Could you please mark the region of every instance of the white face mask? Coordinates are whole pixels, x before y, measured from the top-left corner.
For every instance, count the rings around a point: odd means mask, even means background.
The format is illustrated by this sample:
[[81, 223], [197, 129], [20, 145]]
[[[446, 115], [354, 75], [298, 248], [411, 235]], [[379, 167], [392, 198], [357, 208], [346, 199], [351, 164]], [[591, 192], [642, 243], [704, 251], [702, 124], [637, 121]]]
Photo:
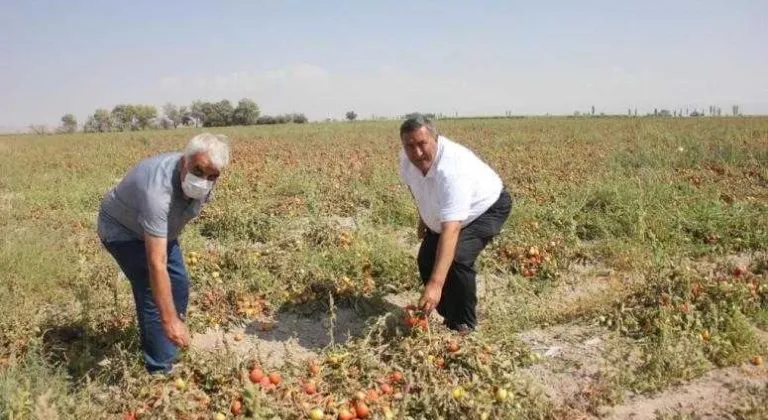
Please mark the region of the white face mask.
[[193, 199], [201, 199], [205, 197], [211, 189], [213, 185], [213, 182], [196, 176], [190, 173], [187, 173], [182, 183], [182, 188], [186, 196]]

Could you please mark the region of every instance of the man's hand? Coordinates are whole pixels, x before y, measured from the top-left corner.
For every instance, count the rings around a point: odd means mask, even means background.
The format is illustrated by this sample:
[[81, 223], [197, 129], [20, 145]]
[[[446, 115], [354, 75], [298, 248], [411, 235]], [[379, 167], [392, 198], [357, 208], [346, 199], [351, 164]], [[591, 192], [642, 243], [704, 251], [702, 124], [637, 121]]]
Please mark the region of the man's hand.
[[442, 285], [431, 281], [427, 283], [427, 284], [421, 297], [419, 301], [419, 307], [426, 312], [429, 313], [436, 308], [441, 299], [442, 293]]
[[185, 323], [178, 318], [177, 318], [167, 323], [163, 323], [163, 329], [166, 336], [169, 340], [177, 346], [183, 348], [189, 346], [190, 338], [188, 329]]
[[459, 235], [461, 228], [460, 222], [456, 221], [441, 223], [441, 231], [436, 252], [435, 263], [433, 267], [431, 277], [427, 283], [420, 302], [420, 307], [426, 311], [431, 311], [436, 307], [442, 296], [442, 290], [455, 255]]

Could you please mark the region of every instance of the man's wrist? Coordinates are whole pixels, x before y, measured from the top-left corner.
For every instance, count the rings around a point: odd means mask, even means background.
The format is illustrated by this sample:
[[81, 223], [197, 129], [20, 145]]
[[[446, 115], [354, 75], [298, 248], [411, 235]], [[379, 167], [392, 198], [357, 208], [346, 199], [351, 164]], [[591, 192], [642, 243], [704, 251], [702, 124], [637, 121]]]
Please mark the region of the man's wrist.
[[161, 315], [161, 322], [164, 326], [168, 326], [173, 324], [178, 318], [178, 316], [172, 313], [171, 314], [165, 315]]
[[444, 284], [445, 280], [444, 279], [440, 279], [436, 277], [432, 277], [428, 280], [427, 284], [428, 286], [432, 286], [442, 288]]

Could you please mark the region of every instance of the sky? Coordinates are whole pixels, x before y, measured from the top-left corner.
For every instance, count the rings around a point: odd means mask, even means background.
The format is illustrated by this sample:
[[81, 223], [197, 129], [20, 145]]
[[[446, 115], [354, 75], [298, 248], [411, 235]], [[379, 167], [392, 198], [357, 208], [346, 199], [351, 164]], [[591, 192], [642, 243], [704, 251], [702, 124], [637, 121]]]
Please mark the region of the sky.
[[595, 106], [597, 112], [625, 114], [630, 107], [641, 114], [658, 109], [704, 109], [715, 104], [727, 112], [737, 103], [746, 114], [768, 114], [768, 1], [760, 0], [535, 1], [340, 1], [202, 1], [0, 0], [0, 130], [24, 129], [31, 124], [58, 124], [62, 115], [72, 112], [81, 122], [96, 109], [127, 103], [162, 105], [168, 102], [184, 105], [197, 99], [213, 101], [228, 99], [234, 103], [245, 97], [255, 100], [265, 114], [303, 112], [312, 120], [343, 119], [346, 111], [353, 110], [366, 119], [372, 116], [396, 117], [414, 111], [466, 115], [504, 114], [507, 110], [517, 115], [568, 114]]

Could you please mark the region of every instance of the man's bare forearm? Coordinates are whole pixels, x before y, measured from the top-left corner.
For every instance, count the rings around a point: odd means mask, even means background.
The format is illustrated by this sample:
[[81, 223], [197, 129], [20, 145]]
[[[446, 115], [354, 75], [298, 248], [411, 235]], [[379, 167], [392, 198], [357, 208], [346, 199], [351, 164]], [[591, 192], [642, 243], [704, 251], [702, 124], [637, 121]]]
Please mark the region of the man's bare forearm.
[[150, 277], [150, 284], [153, 298], [158, 309], [162, 323], [167, 324], [175, 320], [178, 316], [173, 299], [169, 276], [165, 265], [161, 266], [156, 266], [150, 265], [149, 273]]
[[444, 223], [442, 229], [438, 242], [435, 262], [429, 282], [441, 287], [445, 282], [447, 275], [454, 258], [460, 230], [460, 223]]

